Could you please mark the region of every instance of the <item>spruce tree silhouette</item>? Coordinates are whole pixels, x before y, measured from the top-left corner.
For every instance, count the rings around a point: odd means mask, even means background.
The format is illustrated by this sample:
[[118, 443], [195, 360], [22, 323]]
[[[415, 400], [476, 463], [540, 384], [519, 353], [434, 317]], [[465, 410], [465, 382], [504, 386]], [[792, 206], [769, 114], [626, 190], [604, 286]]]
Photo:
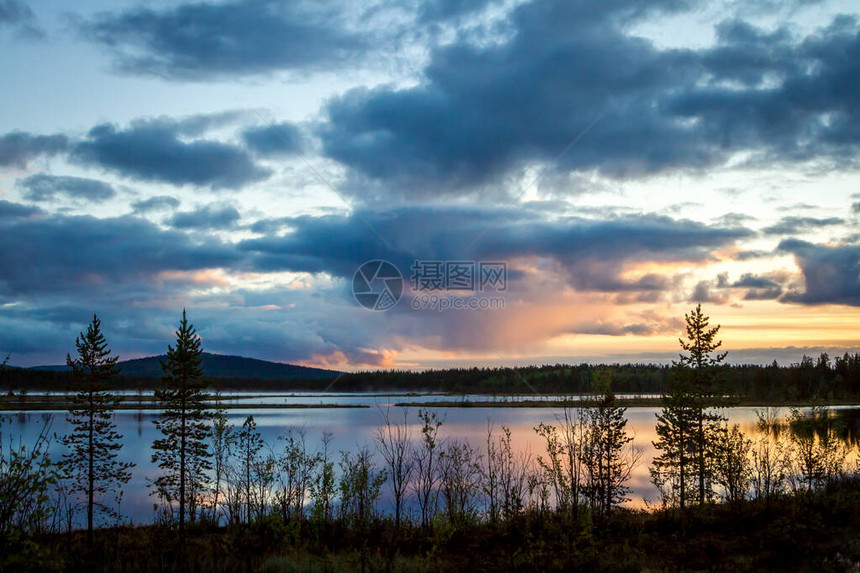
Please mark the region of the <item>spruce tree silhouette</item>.
[[85, 495], [87, 515], [87, 543], [91, 548], [93, 541], [93, 526], [94, 512], [97, 507], [107, 510], [107, 506], [96, 501], [96, 496], [110, 492], [128, 482], [131, 476], [130, 470], [135, 464], [117, 460], [123, 436], [117, 432], [111, 415], [119, 398], [108, 390], [109, 381], [119, 372], [116, 366], [118, 357], [113, 357], [101, 329], [101, 322], [95, 314], [85, 333], [80, 333], [76, 340], [77, 358], [67, 355], [66, 363], [71, 368], [73, 385], [76, 392], [70, 399], [69, 413], [67, 419], [73, 430], [61, 439], [67, 450], [60, 465], [71, 486], [71, 492]]
[[162, 364], [164, 388], [155, 392], [155, 397], [163, 405], [163, 411], [154, 422], [164, 437], [154, 440], [152, 460], [165, 472], [154, 481], [157, 494], [167, 502], [178, 501], [180, 547], [184, 547], [186, 521], [194, 519], [200, 495], [205, 484], [206, 472], [211, 469], [210, 454], [208, 447], [211, 413], [206, 410], [206, 401], [209, 397], [203, 378], [201, 340], [193, 326], [188, 322], [184, 308], [182, 318], [176, 334], [176, 345], [168, 347], [166, 359]]

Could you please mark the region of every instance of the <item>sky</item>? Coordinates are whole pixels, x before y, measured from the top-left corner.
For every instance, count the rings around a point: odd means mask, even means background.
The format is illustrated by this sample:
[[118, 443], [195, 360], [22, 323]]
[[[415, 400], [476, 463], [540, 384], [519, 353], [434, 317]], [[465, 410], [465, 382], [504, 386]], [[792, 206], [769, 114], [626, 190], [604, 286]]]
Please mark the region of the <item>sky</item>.
[[[798, 362], [803, 354], [857, 352], [860, 342], [860, 9], [856, 2], [628, 0], [442, 0], [145, 2], [0, 0], [0, 349], [16, 366], [61, 363], [95, 312], [113, 351], [123, 359], [163, 353], [185, 308], [207, 351], [344, 370], [594, 362], [665, 362], [677, 357], [686, 314], [699, 302], [719, 330], [730, 363]], [[357, 270], [368, 261], [388, 261], [402, 276], [400, 299], [384, 311], [365, 308], [355, 295]], [[465, 268], [477, 273], [467, 285], [427, 283], [429, 268]], [[503, 281], [478, 288], [481, 266], [504, 268]], [[367, 277], [371, 295], [391, 288], [395, 278]]]

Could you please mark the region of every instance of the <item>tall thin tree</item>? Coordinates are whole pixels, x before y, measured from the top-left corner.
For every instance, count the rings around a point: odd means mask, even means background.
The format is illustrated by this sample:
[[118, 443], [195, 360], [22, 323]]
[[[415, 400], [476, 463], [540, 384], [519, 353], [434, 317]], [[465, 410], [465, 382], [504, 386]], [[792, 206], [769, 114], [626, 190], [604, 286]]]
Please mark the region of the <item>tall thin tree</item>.
[[71, 398], [67, 420], [73, 430], [61, 439], [67, 450], [61, 463], [64, 475], [69, 479], [71, 492], [84, 495], [87, 515], [87, 543], [92, 546], [94, 514], [96, 509], [107, 510], [107, 506], [101, 503], [98, 498], [129, 481], [134, 464], [118, 460], [118, 453], [122, 446], [122, 435], [117, 432], [111, 415], [119, 397], [109, 390], [109, 382], [119, 372], [116, 364], [118, 357], [112, 355], [102, 331], [100, 319], [95, 314], [85, 333], [81, 332], [75, 341], [77, 354], [75, 358], [67, 355], [66, 363], [71, 369], [74, 393]]
[[710, 328], [709, 317], [704, 315], [700, 304], [685, 316], [687, 338], [678, 340], [684, 351], [675, 365], [669, 391], [664, 397], [664, 405], [656, 427], [659, 440], [653, 444], [662, 454], [655, 458], [652, 473], [652, 480], [663, 490], [667, 484], [674, 492], [672, 496], [682, 508], [691, 496], [690, 489], [695, 490], [696, 498], [701, 505], [714, 496], [712, 485], [724, 419], [715, 409], [722, 403], [722, 394], [716, 386], [715, 374], [728, 353], [716, 353], [722, 342], [715, 340], [721, 326]]
[[671, 501], [684, 509], [690, 496], [691, 482], [691, 467], [694, 456], [694, 434], [696, 411], [689, 385], [689, 381], [685, 371], [676, 370], [671, 376], [669, 389], [662, 397], [663, 409], [657, 416], [656, 432], [659, 440], [652, 442], [656, 450], [663, 452], [654, 458], [650, 471], [652, 480], [663, 495], [664, 503]]
[[[255, 498], [257, 490], [257, 469], [260, 462], [258, 453], [263, 449], [264, 445], [261, 434], [258, 430], [253, 416], [249, 415], [237, 433], [237, 451], [241, 468], [241, 483], [244, 493], [246, 523], [250, 525], [253, 520], [253, 512], [257, 504]], [[259, 517], [262, 518], [262, 510]]]
[[728, 353], [716, 351], [722, 346], [722, 341], [717, 341], [716, 336], [720, 329], [720, 325], [710, 328], [709, 319], [702, 311], [700, 303], [689, 314], [685, 314], [687, 341], [679, 339], [681, 347], [688, 354], [680, 353], [677, 365], [690, 368], [695, 402], [695, 437], [696, 471], [698, 482], [698, 502], [703, 505], [713, 492], [710, 483], [714, 472], [713, 463], [719, 455], [719, 446], [725, 418], [713, 410], [722, 403], [722, 394], [715, 386], [715, 374]]
[[184, 308], [182, 318], [176, 334], [176, 346], [168, 346], [166, 360], [161, 363], [165, 387], [155, 392], [156, 399], [162, 404], [163, 410], [154, 423], [164, 437], [154, 440], [152, 461], [165, 472], [154, 481], [156, 493], [169, 502], [173, 500], [178, 501], [180, 544], [184, 542], [186, 517], [193, 521], [200, 492], [204, 489], [207, 471], [211, 469], [210, 453], [207, 440], [210, 430], [209, 424], [212, 414], [206, 408], [206, 402], [209, 397], [203, 377], [201, 340], [193, 326], [188, 322]]
[[390, 410], [380, 407], [381, 424], [378, 429], [376, 435], [379, 450], [385, 462], [394, 499], [395, 528], [399, 531], [401, 524], [404, 497], [415, 467], [412, 453], [411, 436], [408, 420], [408, 410], [404, 409], [402, 423], [391, 419]]
[[619, 504], [626, 500], [629, 489], [626, 485], [641, 455], [639, 451], [630, 445], [634, 438], [627, 433], [626, 408], [618, 404], [611, 386], [611, 373], [603, 368], [595, 371], [594, 388], [601, 393], [596, 396], [596, 401], [585, 410], [586, 427], [585, 463], [589, 476], [589, 495], [592, 507], [601, 515], [606, 516]]

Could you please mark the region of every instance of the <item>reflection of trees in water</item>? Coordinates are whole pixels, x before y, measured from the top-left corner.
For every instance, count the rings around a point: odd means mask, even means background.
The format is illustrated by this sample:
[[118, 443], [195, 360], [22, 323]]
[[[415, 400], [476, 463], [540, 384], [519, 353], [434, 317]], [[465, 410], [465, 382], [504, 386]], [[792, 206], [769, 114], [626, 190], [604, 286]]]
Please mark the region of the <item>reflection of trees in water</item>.
[[819, 439], [831, 432], [838, 438], [840, 442], [848, 446], [860, 445], [860, 408], [825, 408], [817, 412], [806, 409], [801, 410], [806, 414], [805, 421], [790, 423], [787, 418], [789, 412], [782, 408], [770, 407], [756, 411], [768, 414], [762, 422], [749, 422], [740, 425], [746, 435], [752, 438], [756, 435], [767, 434], [777, 441], [783, 438], [789, 438], [793, 435], [798, 436], [805, 432], [809, 432]]
[[139, 437], [142, 437], [143, 429], [143, 420], [144, 418], [142, 409], [138, 409], [135, 417], [137, 424], [137, 432]]
[[820, 440], [830, 435], [834, 436], [843, 444], [852, 447], [860, 443], [860, 408], [825, 409], [809, 411], [804, 419], [781, 425], [780, 429], [775, 429], [774, 435], [779, 438], [779, 432], [787, 429], [793, 436], [806, 437], [814, 436]]

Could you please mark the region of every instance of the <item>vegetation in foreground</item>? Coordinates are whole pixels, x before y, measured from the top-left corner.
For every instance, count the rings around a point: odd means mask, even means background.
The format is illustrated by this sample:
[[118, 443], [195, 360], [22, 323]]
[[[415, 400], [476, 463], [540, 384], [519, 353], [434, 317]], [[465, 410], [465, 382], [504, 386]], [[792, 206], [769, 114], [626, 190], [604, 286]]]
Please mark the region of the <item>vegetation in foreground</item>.
[[829, 491], [779, 497], [768, 504], [762, 500], [658, 510], [652, 512], [619, 510], [604, 518], [595, 518], [584, 509], [576, 523], [564, 512], [530, 509], [508, 520], [450, 523], [441, 515], [428, 528], [409, 521], [398, 527], [391, 517], [371, 520], [360, 527], [337, 522], [328, 525], [308, 520], [285, 523], [273, 516], [252, 524], [216, 527], [199, 522], [188, 528], [186, 546], [180, 547], [172, 526], [121, 527], [97, 530], [95, 546], [88, 550], [85, 532], [47, 535], [19, 541], [15, 550], [5, 554], [4, 571], [93, 571], [154, 572], [197, 571], [201, 572], [372, 571], [453, 572], [462, 571], [812, 571], [819, 573], [856, 571], [860, 565], [860, 483], [855, 479], [836, 483]]

